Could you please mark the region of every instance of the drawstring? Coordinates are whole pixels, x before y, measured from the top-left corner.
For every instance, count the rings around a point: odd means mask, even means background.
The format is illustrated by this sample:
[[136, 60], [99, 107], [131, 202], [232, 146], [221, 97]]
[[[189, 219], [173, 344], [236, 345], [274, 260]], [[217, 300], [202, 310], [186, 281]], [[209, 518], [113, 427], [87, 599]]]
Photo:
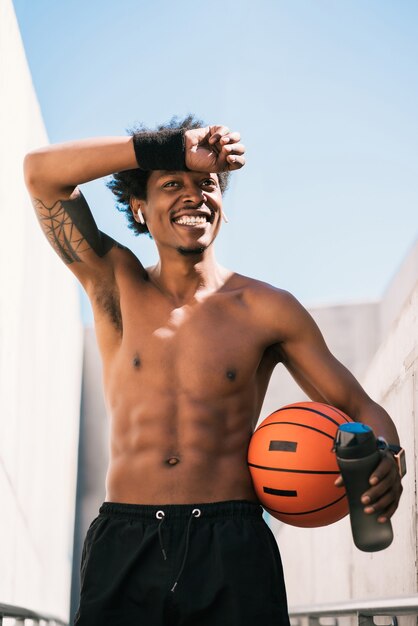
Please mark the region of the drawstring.
[[[197, 518], [201, 516], [201, 510], [196, 508], [192, 510], [188, 520], [186, 532], [186, 542], [184, 554], [182, 563], [179, 571], [176, 577], [176, 581], [170, 591], [174, 593], [176, 587], [182, 574], [185, 567], [189, 549], [190, 537], [190, 533], [191, 525], [193, 518]], [[167, 560], [167, 555], [164, 547], [162, 533], [162, 526], [165, 520], [165, 515], [164, 511], [160, 510], [156, 512], [156, 518], [160, 521], [158, 525], [158, 533], [160, 546], [161, 550], [164, 560]]]
[[166, 552], [164, 548], [162, 536], [162, 526], [165, 520], [165, 515], [164, 511], [159, 510], [156, 514], [156, 518], [160, 520], [158, 527], [158, 531], [160, 546], [164, 560], [167, 560], [167, 557]]
[[177, 575], [176, 580], [171, 590], [174, 593], [176, 587], [183, 572], [186, 563], [189, 547], [189, 543], [190, 531], [191, 523], [194, 517], [200, 517], [201, 513], [200, 509], [193, 509], [189, 518], [187, 526], [186, 537], [186, 545], [182, 564], [178, 574]]

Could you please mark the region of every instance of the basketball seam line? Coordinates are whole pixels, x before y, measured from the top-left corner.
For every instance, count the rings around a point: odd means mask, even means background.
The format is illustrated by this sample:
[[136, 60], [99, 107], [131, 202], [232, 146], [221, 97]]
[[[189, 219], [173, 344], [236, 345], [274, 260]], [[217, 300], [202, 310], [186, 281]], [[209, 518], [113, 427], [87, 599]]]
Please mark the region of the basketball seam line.
[[[302, 410], [316, 413], [334, 422], [334, 418], [312, 407], [303, 406], [297, 404], [295, 405], [288, 405], [280, 408], [275, 412], [280, 412], [286, 410]], [[315, 403], [317, 404], [321, 404], [326, 407], [331, 409], [334, 411], [347, 422], [347, 418], [351, 419], [341, 411], [334, 406], [322, 403]]]
[[283, 468], [275, 468], [262, 466], [258, 465], [248, 462], [248, 465], [255, 468], [270, 471], [289, 472], [293, 473], [314, 474], [340, 474], [340, 470], [303, 470]]
[[[340, 425], [335, 419], [325, 413], [309, 407], [288, 405], [279, 409], [274, 412], [279, 412], [287, 410], [301, 410], [311, 412], [320, 415], [333, 423], [338, 426]], [[323, 405], [328, 407], [337, 412], [338, 415], [344, 419], [347, 424], [347, 417], [337, 409], [330, 405]]]
[[270, 422], [270, 423], [263, 425], [262, 425], [254, 432], [257, 432], [263, 428], [265, 428], [274, 425], [292, 425], [297, 426], [315, 431], [329, 438], [334, 441], [335, 437], [319, 429], [309, 425], [303, 424], [296, 422]]

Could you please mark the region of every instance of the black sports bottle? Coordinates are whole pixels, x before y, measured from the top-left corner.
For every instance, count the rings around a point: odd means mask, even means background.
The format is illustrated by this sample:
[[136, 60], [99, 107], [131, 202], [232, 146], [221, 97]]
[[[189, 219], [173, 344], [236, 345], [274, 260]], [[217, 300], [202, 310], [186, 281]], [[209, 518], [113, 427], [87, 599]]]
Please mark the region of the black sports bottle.
[[356, 422], [343, 424], [339, 427], [335, 438], [334, 447], [338, 463], [346, 489], [349, 507], [351, 527], [354, 543], [360, 550], [368, 552], [378, 551], [387, 548], [393, 540], [393, 533], [390, 519], [383, 523], [378, 522], [379, 513], [366, 514], [364, 510], [365, 506], [361, 501], [361, 496], [370, 488], [369, 479], [373, 471], [377, 466], [381, 458], [374, 434], [371, 428], [366, 425]]

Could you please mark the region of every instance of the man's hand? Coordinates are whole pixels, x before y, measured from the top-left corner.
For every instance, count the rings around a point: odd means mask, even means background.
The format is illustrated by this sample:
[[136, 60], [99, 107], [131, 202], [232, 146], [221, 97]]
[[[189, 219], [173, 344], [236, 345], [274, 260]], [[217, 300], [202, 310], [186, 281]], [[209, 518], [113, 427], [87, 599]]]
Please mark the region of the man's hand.
[[186, 166], [191, 170], [195, 171], [214, 172], [229, 171], [240, 169], [245, 163], [244, 155], [245, 151], [244, 145], [240, 143], [240, 134], [237, 132], [230, 132], [229, 129], [223, 126], [208, 126], [208, 127], [190, 130], [185, 131], [185, 158]]
[[[393, 456], [390, 452], [382, 452], [382, 459], [381, 461], [370, 477], [369, 482], [371, 486], [361, 497], [362, 504], [365, 505], [364, 511], [366, 514], [379, 513], [378, 521], [383, 523], [392, 517], [398, 506], [403, 489], [399, 472], [398, 467]], [[335, 485], [339, 487], [343, 486], [343, 480], [341, 476], [335, 481]]]

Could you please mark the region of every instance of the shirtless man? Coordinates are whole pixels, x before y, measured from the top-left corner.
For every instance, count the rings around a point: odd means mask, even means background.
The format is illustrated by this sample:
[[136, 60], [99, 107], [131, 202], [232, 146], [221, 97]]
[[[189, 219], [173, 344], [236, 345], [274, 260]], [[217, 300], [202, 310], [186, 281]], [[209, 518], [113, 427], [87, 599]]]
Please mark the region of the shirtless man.
[[[288, 293], [221, 267], [216, 261], [213, 243], [222, 224], [222, 192], [228, 172], [244, 166], [244, 150], [239, 134], [221, 126], [200, 128], [188, 117], [183, 129], [79, 141], [47, 147], [28, 154], [25, 161], [25, 177], [40, 223], [50, 243], [81, 282], [91, 300], [103, 365], [105, 394], [111, 422], [111, 451], [106, 483], [106, 501], [88, 531], [83, 549], [80, 606], [75, 623], [79, 626], [114, 626], [179, 624], [201, 626], [288, 625], [286, 597], [279, 554], [273, 536], [261, 516], [246, 462], [247, 449], [274, 366], [281, 361], [313, 400], [335, 405], [391, 443], [399, 446], [397, 431], [388, 414], [369, 398], [353, 376], [330, 354], [318, 329], [306, 310]], [[149, 231], [158, 249], [159, 262], [146, 270], [133, 253], [99, 231], [77, 185], [115, 173], [111, 188], [128, 211], [137, 232]], [[382, 520], [394, 515], [403, 488], [393, 455], [386, 451], [363, 498], [366, 512], [378, 511]]]

